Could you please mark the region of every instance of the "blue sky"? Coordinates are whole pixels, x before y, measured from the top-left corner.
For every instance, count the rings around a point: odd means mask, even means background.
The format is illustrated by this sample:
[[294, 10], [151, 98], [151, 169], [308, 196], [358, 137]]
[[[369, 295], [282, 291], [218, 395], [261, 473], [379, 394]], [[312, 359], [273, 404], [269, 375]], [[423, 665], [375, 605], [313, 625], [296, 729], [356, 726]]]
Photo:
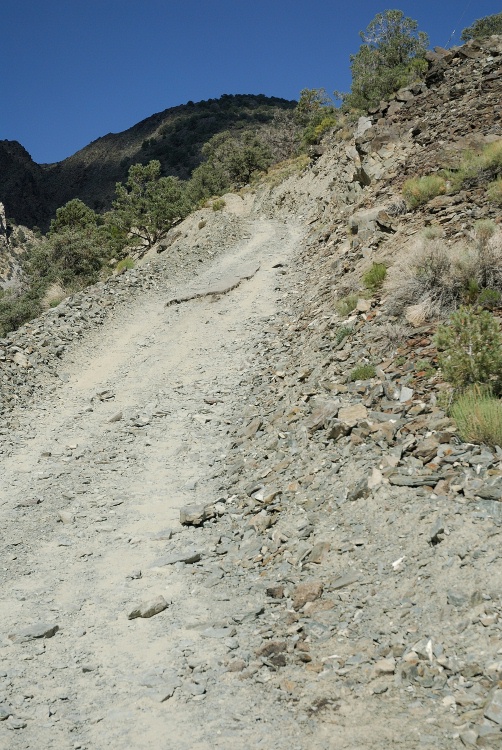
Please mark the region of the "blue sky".
[[39, 164], [61, 160], [107, 132], [120, 132], [152, 114], [190, 100], [197, 101], [231, 93], [261, 93], [295, 100], [303, 87], [348, 90], [350, 86], [349, 54], [357, 52], [361, 40], [358, 35], [378, 12], [397, 7], [419, 22], [419, 28], [429, 33], [431, 45], [446, 45], [456, 29], [450, 44], [458, 43], [460, 32], [475, 19], [501, 11], [501, 0], [422, 0], [380, 4], [366, 0], [3, 0], [1, 5], [0, 80], [0, 139], [19, 140]]

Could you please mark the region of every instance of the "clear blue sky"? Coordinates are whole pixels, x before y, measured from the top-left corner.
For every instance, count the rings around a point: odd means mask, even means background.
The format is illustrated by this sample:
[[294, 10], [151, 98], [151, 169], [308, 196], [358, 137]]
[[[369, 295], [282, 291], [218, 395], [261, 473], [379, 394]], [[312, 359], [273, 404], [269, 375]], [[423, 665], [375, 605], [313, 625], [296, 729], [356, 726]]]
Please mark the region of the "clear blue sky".
[[1, 3], [0, 82], [0, 139], [19, 140], [39, 164], [61, 160], [107, 132], [120, 132], [152, 114], [182, 103], [217, 97], [224, 93], [261, 93], [295, 100], [303, 87], [348, 90], [350, 86], [349, 54], [357, 52], [361, 40], [358, 35], [378, 12], [398, 8], [419, 22], [419, 28], [429, 33], [431, 45], [446, 45], [455, 29], [450, 45], [459, 42], [460, 31], [475, 19], [501, 11], [501, 0], [427, 0], [374, 3], [369, 0], [5, 0]]

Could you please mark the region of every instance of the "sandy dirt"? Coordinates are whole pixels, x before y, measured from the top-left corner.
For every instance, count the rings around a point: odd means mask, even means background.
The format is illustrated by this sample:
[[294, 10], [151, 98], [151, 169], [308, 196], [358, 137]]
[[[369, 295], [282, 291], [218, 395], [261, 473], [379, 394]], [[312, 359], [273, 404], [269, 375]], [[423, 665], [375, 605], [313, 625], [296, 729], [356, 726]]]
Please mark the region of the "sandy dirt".
[[[158, 560], [176, 548], [180, 505], [216, 501], [221, 488], [213, 470], [224, 465], [229, 429], [240, 409], [240, 374], [253, 356], [253, 343], [263, 321], [273, 316], [277, 297], [275, 264], [287, 262], [299, 238], [299, 230], [271, 221], [257, 220], [250, 238], [218, 261], [195, 285], [198, 291], [237, 274], [251, 262], [261, 264], [258, 273], [231, 292], [166, 307], [165, 295], [154, 293], [124, 307], [99, 331], [89, 335], [62, 364], [62, 382], [23, 414], [12, 455], [4, 461], [0, 505], [3, 551], [0, 615], [2, 623], [0, 695], [13, 714], [0, 725], [1, 748], [133, 748], [294, 747], [297, 729], [285, 716], [284, 724], [268, 714], [257, 686], [243, 684], [236, 693], [217, 661], [230, 647], [200, 633], [225, 621], [234, 612], [253, 605], [245, 591], [233, 590], [216, 601], [191, 566], [158, 564]], [[17, 644], [9, 637], [36, 623], [57, 624], [56, 636]], [[127, 616], [137, 603], [164, 596], [170, 607], [152, 618], [128, 620]], [[213, 539], [194, 534], [193, 546], [210, 548]], [[197, 665], [187, 669], [187, 658]]]

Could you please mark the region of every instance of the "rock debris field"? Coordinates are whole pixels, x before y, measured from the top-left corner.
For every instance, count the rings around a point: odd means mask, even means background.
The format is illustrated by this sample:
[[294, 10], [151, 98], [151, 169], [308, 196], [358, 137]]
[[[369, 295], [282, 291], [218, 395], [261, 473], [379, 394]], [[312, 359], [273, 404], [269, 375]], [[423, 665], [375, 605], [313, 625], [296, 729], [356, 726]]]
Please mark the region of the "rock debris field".
[[[398, 466], [402, 448], [383, 451], [376, 441], [356, 441], [357, 423], [370, 415], [357, 391], [343, 395], [346, 405], [309, 409], [302, 335], [288, 334], [297, 318], [304, 280], [304, 230], [293, 223], [243, 217], [242, 238], [219, 257], [204, 265], [193, 281], [176, 284], [161, 261], [144, 266], [149, 291], [117, 304], [98, 329], [91, 327], [61, 360], [57, 385], [53, 374], [35, 390], [31, 405], [14, 412], [15, 431], [5, 439], [1, 502], [3, 539], [0, 694], [0, 747], [10, 748], [236, 748], [457, 747], [459, 715], [466, 740], [484, 730], [492, 742], [501, 723], [499, 630], [500, 520], [494, 525], [489, 506], [467, 513], [461, 504], [444, 504], [408, 471], [401, 482], [381, 482], [386, 468]], [[499, 459], [485, 450], [469, 462], [477, 473]], [[332, 431], [342, 424], [340, 441], [320, 439], [326, 419]], [[435, 454], [443, 445], [428, 438], [418, 454]], [[196, 298], [173, 304], [173, 297]]]

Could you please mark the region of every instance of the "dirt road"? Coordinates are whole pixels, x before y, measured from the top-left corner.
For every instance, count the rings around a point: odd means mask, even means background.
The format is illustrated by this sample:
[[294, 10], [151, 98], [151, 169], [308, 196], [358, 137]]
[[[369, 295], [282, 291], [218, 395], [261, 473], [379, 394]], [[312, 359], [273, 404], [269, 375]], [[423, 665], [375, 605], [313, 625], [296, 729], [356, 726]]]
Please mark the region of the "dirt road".
[[[3, 461], [0, 501], [2, 544], [0, 699], [4, 721], [0, 721], [0, 748], [90, 748], [178, 748], [304, 748], [301, 734], [285, 711], [270, 713], [257, 683], [231, 680], [224, 666], [226, 655], [240, 647], [238, 623], [256, 616], [260, 605], [236, 576], [228, 575], [228, 586], [215, 597], [212, 586], [224, 576], [215, 553], [216, 531], [180, 528], [179, 508], [187, 503], [226, 502], [223, 473], [229, 433], [247, 405], [241, 374], [251, 360], [258, 331], [274, 316], [281, 263], [287, 263], [300, 236], [297, 228], [259, 219], [252, 226], [251, 237], [218, 261], [186, 291], [201, 293], [259, 266], [257, 273], [228, 294], [207, 296], [166, 307], [166, 295], [159, 291], [123, 307], [102, 329], [90, 334], [61, 364], [61, 382], [22, 415], [11, 455]], [[127, 618], [136, 605], [164, 596], [169, 607], [152, 618]], [[185, 565], [188, 551], [200, 562]], [[53, 637], [33, 637], [56, 629]]]

